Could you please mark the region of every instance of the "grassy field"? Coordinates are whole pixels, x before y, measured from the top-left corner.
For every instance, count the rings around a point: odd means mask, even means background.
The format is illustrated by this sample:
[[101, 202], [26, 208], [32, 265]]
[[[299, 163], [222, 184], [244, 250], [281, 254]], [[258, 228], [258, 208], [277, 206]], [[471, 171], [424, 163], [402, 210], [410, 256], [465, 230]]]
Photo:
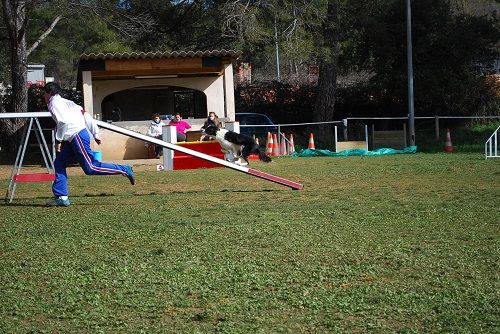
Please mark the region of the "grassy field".
[[[158, 172], [137, 165], [137, 185], [132, 187], [124, 177], [89, 177], [76, 170], [71, 172], [70, 183], [72, 206], [65, 208], [46, 208], [42, 205], [50, 198], [50, 184], [20, 184], [13, 205], [0, 204], [0, 333], [377, 333], [492, 333], [500, 331], [499, 236], [500, 160], [484, 160], [483, 154], [418, 154], [411, 155], [322, 158], [281, 158], [268, 165], [254, 162], [252, 167], [305, 184], [305, 190], [296, 191], [227, 169]], [[8, 174], [4, 173], [0, 185], [6, 190]]]

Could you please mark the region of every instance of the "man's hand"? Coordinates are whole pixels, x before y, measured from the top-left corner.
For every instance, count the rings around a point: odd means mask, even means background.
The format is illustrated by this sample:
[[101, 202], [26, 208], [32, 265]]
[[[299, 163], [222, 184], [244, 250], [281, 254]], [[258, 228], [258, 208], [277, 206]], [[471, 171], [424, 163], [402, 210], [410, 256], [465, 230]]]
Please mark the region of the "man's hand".
[[58, 154], [61, 150], [61, 143], [55, 143], [54, 148], [55, 146], [55, 150]]
[[101, 139], [94, 138], [96, 143], [99, 145], [101, 144]]

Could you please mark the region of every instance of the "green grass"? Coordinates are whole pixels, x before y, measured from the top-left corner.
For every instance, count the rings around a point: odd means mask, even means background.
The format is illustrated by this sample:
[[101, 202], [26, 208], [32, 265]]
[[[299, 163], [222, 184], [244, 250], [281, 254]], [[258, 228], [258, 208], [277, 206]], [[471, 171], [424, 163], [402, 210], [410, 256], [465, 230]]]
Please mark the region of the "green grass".
[[[268, 165], [254, 162], [254, 167], [304, 184], [305, 190], [296, 191], [227, 169], [211, 169], [169, 172], [142, 171], [137, 173], [137, 186], [130, 186], [127, 179], [117, 176], [108, 177], [70, 176], [72, 207], [46, 208], [42, 206], [50, 196], [50, 184], [19, 184], [13, 205], [0, 204], [0, 333], [350, 333], [498, 333], [500, 324], [499, 237], [500, 160], [486, 160], [482, 154], [420, 154], [371, 157], [306, 158], [281, 158]], [[0, 185], [6, 189], [8, 180], [2, 179]]]

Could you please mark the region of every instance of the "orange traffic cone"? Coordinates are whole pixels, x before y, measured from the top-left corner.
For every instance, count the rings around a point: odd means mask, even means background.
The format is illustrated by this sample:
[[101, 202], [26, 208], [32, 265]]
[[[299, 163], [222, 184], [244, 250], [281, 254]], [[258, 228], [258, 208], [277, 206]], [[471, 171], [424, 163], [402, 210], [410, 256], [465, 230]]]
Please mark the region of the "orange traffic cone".
[[266, 153], [268, 156], [272, 156], [273, 150], [273, 137], [270, 132], [268, 132], [268, 136], [266, 146]]
[[291, 154], [295, 152], [294, 142], [293, 138], [293, 134], [290, 134], [290, 137], [288, 145], [288, 154]]
[[308, 149], [315, 149], [314, 138], [313, 133], [310, 133], [310, 136], [308, 145]]
[[275, 132], [273, 135], [273, 143], [272, 156], [279, 156], [279, 153], [280, 155], [278, 144], [277, 135]]
[[287, 151], [286, 142], [286, 138], [284, 133], [281, 134], [280, 151], [280, 155], [282, 156], [286, 156], [288, 154]]
[[446, 134], [446, 139], [445, 144], [444, 151], [450, 153], [454, 151], [454, 149], [452, 145], [450, 133], [450, 129], [448, 127]]

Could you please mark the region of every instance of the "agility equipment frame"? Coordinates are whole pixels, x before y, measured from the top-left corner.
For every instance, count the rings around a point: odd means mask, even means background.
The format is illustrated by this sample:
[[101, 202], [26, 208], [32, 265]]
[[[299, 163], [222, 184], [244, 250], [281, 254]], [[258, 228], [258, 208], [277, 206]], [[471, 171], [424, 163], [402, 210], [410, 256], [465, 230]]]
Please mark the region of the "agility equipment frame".
[[[38, 117], [50, 117], [50, 113], [0, 113], [0, 118], [29, 118], [28, 125], [25, 127], [21, 142], [16, 157], [11, 174], [8, 187], [5, 198], [5, 202], [11, 203], [15, 193], [17, 182], [30, 182], [53, 181], [55, 178], [53, 160], [45, 139]], [[41, 173], [21, 174], [21, 170], [29, 140], [32, 131], [35, 133], [37, 140], [45, 165], [47, 169], [47, 173]]]

